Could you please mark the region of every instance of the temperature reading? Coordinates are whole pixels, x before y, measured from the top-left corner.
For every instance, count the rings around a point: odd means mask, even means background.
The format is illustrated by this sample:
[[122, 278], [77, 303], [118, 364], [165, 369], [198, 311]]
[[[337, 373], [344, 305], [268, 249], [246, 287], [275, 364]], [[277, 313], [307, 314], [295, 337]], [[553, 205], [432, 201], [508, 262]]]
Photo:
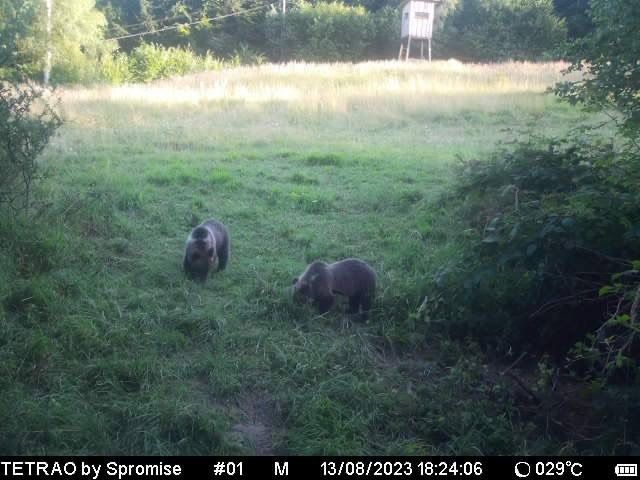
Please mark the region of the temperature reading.
[[582, 476], [582, 464], [577, 462], [567, 461], [565, 462], [560, 461], [556, 462], [537, 462], [535, 465], [535, 473], [539, 476], [557, 476], [570, 475], [574, 477], [578, 477]]
[[516, 463], [514, 468], [515, 476], [519, 478], [527, 478], [534, 474], [536, 478], [545, 477], [564, 477], [562, 476], [577, 478], [582, 477], [583, 473], [583, 466], [580, 462], [566, 461], [558, 461], [538, 462], [531, 464], [525, 461], [520, 461]]

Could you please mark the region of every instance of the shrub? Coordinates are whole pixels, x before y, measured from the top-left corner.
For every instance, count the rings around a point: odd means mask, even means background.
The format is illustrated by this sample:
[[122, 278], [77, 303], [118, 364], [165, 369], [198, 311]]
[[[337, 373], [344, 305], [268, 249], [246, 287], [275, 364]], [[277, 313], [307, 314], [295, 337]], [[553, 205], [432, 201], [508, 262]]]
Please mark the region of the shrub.
[[567, 25], [568, 33], [569, 37], [573, 39], [583, 37], [593, 32], [593, 24], [589, 15], [590, 5], [590, 0], [554, 0], [554, 6], [559, 15], [564, 18]]
[[439, 270], [432, 280], [433, 293], [427, 305], [426, 314], [429, 319], [443, 319], [441, 324], [454, 334], [477, 336], [487, 345], [549, 352], [561, 360], [576, 343], [592, 333], [602, 340], [605, 333], [628, 339], [617, 343], [628, 354], [635, 347], [628, 334], [638, 327], [630, 324], [632, 304], [640, 277], [635, 260], [640, 259], [640, 193], [637, 189], [640, 173], [637, 161], [603, 143], [583, 145], [571, 139], [560, 142], [523, 144], [511, 152], [504, 152], [485, 162], [466, 162], [461, 165], [457, 185], [445, 203], [462, 219], [460, 240], [463, 252]]
[[42, 151], [61, 122], [59, 117], [43, 98], [44, 91], [30, 84], [17, 85], [6, 82], [0, 82], [0, 136], [2, 140], [0, 147], [0, 207], [5, 206], [15, 211], [27, 209], [30, 205], [32, 185], [37, 173], [36, 158]]
[[131, 52], [130, 59], [130, 67], [134, 80], [146, 82], [161, 78], [165, 78], [173, 76], [177, 76], [204, 70], [210, 67], [218, 66], [217, 62], [208, 54], [203, 57], [198, 57], [190, 48], [164, 47], [154, 44], [142, 44]]
[[374, 29], [374, 35], [367, 50], [367, 57], [372, 59], [387, 58], [393, 58], [397, 54], [397, 50], [400, 42], [401, 27], [400, 18], [400, 13], [398, 9], [390, 6], [385, 6], [373, 14], [372, 18]]
[[634, 0], [591, 0], [590, 12], [593, 29], [591, 33], [573, 44], [570, 50], [572, 61], [571, 70], [585, 73], [578, 81], [560, 83], [556, 88], [556, 93], [572, 103], [580, 103], [596, 110], [613, 109], [612, 118], [628, 141], [623, 147], [625, 154], [608, 169], [608, 179], [617, 183], [609, 192], [609, 205], [602, 209], [602, 216], [608, 218], [618, 218], [626, 224], [628, 231], [623, 238], [629, 243], [633, 240], [633, 246], [623, 244], [620, 238], [612, 245], [625, 246], [624, 250], [617, 252], [617, 256], [624, 259], [617, 272], [610, 277], [610, 281], [599, 289], [599, 297], [611, 299], [612, 307], [606, 314], [607, 321], [583, 342], [578, 343], [573, 351], [574, 357], [586, 361], [593, 372], [608, 376], [622, 368], [627, 370], [637, 368], [638, 344], [637, 339], [640, 304], [640, 262], [637, 255], [638, 238], [640, 234], [640, 226], [637, 221], [637, 213], [631, 214], [610, 199], [623, 199], [637, 202], [638, 171], [640, 167], [640, 64], [638, 58], [640, 47], [635, 31], [640, 20], [640, 6]]
[[231, 64], [236, 66], [241, 65], [260, 65], [265, 63], [266, 59], [265, 55], [256, 51], [251, 48], [245, 43], [241, 42], [238, 47], [234, 51], [229, 61]]
[[100, 65], [103, 78], [113, 83], [138, 82], [149, 82], [154, 80], [193, 73], [206, 70], [220, 69], [222, 62], [208, 53], [203, 56], [198, 56], [188, 47], [184, 48], [176, 47], [165, 47], [155, 44], [142, 44], [134, 49], [129, 56], [121, 52], [105, 58]]
[[13, 0], [8, 0], [0, 5], [0, 72], [0, 153], [0, 209], [8, 209], [14, 214], [29, 207], [31, 198], [32, 183], [36, 176], [37, 167], [36, 158], [46, 145], [60, 123], [60, 119], [44, 98], [45, 91], [25, 81], [24, 76], [32, 73], [37, 58], [42, 52], [37, 47], [37, 39], [40, 32], [37, 20], [41, 5]]
[[117, 84], [121, 84], [133, 81], [134, 77], [131, 71], [129, 57], [124, 53], [118, 52], [111, 56], [112, 55], [106, 56], [100, 61], [99, 65], [101, 77], [110, 83]]
[[552, 0], [460, 0], [454, 10], [445, 19], [440, 37], [436, 39], [444, 55], [470, 61], [531, 60], [545, 59], [556, 56], [566, 39], [567, 34], [564, 22], [556, 16]]

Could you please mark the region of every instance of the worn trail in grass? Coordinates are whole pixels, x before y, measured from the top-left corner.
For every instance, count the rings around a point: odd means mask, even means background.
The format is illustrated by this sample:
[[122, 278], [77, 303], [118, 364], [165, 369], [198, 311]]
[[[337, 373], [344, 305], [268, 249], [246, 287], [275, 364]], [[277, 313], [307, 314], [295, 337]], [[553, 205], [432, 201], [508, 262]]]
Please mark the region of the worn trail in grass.
[[[164, 82], [153, 86], [63, 91], [61, 103], [68, 121], [42, 160], [49, 176], [40, 193], [49, 205], [40, 221], [48, 230], [23, 247], [24, 257], [3, 260], [10, 283], [3, 291], [1, 376], [6, 393], [0, 401], [3, 432], [0, 449], [7, 453], [177, 454], [268, 453], [315, 454], [544, 452], [551, 444], [522, 439], [528, 425], [511, 416], [505, 392], [487, 390], [480, 355], [470, 346], [416, 335], [412, 318], [424, 295], [420, 285], [456, 248], [448, 239], [446, 216], [435, 200], [446, 188], [456, 158], [483, 157], [501, 142], [523, 137], [530, 126], [553, 135], [586, 119], [542, 92], [559, 76], [560, 65], [509, 64], [495, 67], [384, 63], [359, 66], [288, 66], [241, 69]], [[287, 291], [293, 277], [312, 259], [334, 260], [354, 255], [369, 261], [379, 273], [380, 287], [375, 310], [368, 324], [350, 324], [342, 313], [344, 306], [321, 318], [305, 307], [292, 304]], [[226, 223], [231, 231], [232, 251], [229, 267], [202, 286], [185, 280], [180, 270], [183, 245], [190, 228], [211, 215]], [[47, 256], [43, 264], [30, 264], [32, 257]]]

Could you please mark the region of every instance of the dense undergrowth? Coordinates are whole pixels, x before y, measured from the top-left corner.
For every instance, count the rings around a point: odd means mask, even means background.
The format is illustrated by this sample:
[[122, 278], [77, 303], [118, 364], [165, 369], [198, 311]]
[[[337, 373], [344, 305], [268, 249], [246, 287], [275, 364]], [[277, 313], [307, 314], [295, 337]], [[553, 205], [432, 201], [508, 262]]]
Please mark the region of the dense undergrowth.
[[[436, 276], [434, 287], [452, 292], [454, 297], [434, 295], [430, 315], [446, 319], [447, 328], [485, 340], [495, 345], [544, 351], [561, 358], [588, 333], [595, 333], [618, 304], [617, 317], [610, 321], [624, 327], [619, 315], [628, 315], [634, 296], [638, 273], [636, 260], [640, 257], [640, 212], [637, 208], [640, 198], [636, 187], [640, 178], [634, 159], [626, 157], [607, 143], [580, 144], [570, 139], [561, 142], [524, 144], [514, 150], [495, 156], [488, 162], [468, 161], [459, 166], [459, 182], [450, 195], [449, 205], [455, 205], [457, 217], [461, 219], [467, 249], [449, 265], [443, 266]], [[612, 282], [621, 288], [611, 287]]]

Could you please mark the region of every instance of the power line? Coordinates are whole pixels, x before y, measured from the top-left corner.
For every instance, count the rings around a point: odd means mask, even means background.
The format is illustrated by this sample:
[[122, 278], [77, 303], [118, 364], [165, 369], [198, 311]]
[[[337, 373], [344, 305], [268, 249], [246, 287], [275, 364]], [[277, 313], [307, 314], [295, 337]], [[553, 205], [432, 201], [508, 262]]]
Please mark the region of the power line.
[[144, 26], [150, 23], [159, 23], [180, 18], [187, 17], [192, 17], [192, 15], [184, 13], [186, 14], [183, 14], [157, 19], [151, 18], [145, 21], [140, 22], [132, 24], [124, 25], [118, 25], [116, 24], [110, 27], [109, 30], [113, 30], [119, 28], [125, 30], [133, 27]]
[[151, 31], [137, 33], [124, 35], [122, 36], [105, 39], [105, 41], [118, 40], [159, 33], [166, 31], [194, 25], [207, 22], [219, 20], [240, 15], [267, 8], [271, 6], [271, 4], [265, 5], [227, 14], [212, 18], [207, 18], [184, 24], [174, 25]]

